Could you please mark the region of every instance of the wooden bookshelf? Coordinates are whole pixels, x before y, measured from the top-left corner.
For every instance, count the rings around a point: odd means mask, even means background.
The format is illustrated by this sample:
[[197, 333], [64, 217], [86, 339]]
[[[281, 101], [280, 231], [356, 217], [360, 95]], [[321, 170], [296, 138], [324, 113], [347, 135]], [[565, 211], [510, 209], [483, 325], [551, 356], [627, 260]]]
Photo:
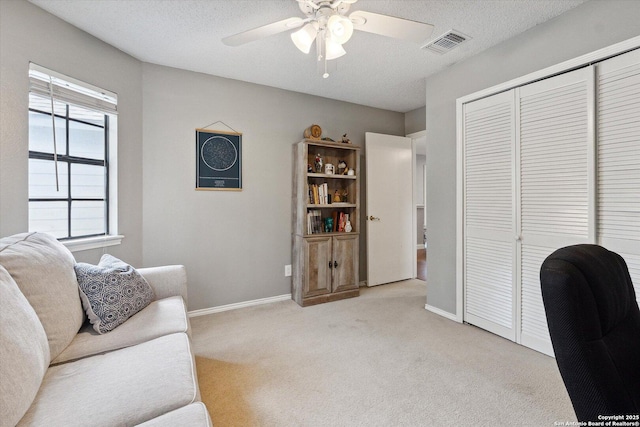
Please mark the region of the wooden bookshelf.
[[[306, 306], [346, 298], [359, 296], [360, 177], [360, 147], [348, 144], [305, 139], [293, 145], [294, 170], [293, 184], [292, 265], [292, 299], [302, 306]], [[314, 168], [317, 154], [322, 157], [324, 166], [328, 163], [333, 164], [336, 174], [327, 174]], [[348, 169], [353, 169], [353, 175], [338, 174], [338, 165], [340, 161], [345, 161]], [[327, 228], [326, 218], [331, 218], [334, 223], [331, 229]], [[347, 217], [352, 231], [345, 231]], [[336, 193], [342, 198], [340, 202], [334, 202]]]

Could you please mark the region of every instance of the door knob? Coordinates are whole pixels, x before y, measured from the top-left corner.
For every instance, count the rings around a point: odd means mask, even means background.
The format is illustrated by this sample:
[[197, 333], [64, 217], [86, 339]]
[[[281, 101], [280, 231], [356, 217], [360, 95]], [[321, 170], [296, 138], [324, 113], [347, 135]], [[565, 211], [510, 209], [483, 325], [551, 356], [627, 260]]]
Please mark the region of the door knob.
[[368, 220], [369, 219], [371, 221], [380, 221], [380, 218], [378, 217], [373, 216], [369, 216]]

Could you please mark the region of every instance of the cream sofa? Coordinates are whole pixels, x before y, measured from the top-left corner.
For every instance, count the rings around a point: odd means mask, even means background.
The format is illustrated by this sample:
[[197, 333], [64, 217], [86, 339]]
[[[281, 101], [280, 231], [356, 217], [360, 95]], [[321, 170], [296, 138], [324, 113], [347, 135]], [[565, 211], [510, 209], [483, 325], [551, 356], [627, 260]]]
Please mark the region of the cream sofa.
[[75, 260], [67, 248], [50, 235], [41, 233], [24, 233], [0, 239], [0, 426], [132, 426], [210, 426], [211, 422], [205, 406], [200, 400], [194, 358], [190, 344], [190, 331], [186, 308], [186, 274], [183, 266], [168, 266], [138, 270], [154, 290], [156, 299], [113, 331], [100, 335], [93, 331], [83, 310], [74, 269]]

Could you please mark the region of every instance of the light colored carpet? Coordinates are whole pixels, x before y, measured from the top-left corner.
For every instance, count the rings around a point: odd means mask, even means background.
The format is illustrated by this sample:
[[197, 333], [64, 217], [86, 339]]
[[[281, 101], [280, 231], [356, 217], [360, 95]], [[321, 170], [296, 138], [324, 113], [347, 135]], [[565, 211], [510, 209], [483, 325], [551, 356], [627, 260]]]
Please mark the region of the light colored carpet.
[[576, 421], [575, 416], [554, 359], [472, 326], [459, 324], [424, 310], [426, 290], [424, 282], [411, 280], [362, 290], [361, 297], [304, 308], [287, 301], [192, 318], [193, 339], [202, 398], [216, 426], [477, 426], [514, 425], [553, 426], [555, 421]]

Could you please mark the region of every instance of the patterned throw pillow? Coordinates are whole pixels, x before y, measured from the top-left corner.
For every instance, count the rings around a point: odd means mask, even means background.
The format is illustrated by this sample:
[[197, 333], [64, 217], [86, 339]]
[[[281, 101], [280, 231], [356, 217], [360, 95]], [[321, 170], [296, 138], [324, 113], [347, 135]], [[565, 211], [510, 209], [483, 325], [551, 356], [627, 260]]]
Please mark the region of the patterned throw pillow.
[[137, 313], [155, 299], [155, 295], [152, 289], [145, 279], [131, 266], [108, 254], [104, 254], [97, 266], [80, 262], [75, 265], [75, 270], [79, 286], [81, 299], [85, 310], [94, 329], [100, 334], [109, 332], [126, 321], [130, 317]]

